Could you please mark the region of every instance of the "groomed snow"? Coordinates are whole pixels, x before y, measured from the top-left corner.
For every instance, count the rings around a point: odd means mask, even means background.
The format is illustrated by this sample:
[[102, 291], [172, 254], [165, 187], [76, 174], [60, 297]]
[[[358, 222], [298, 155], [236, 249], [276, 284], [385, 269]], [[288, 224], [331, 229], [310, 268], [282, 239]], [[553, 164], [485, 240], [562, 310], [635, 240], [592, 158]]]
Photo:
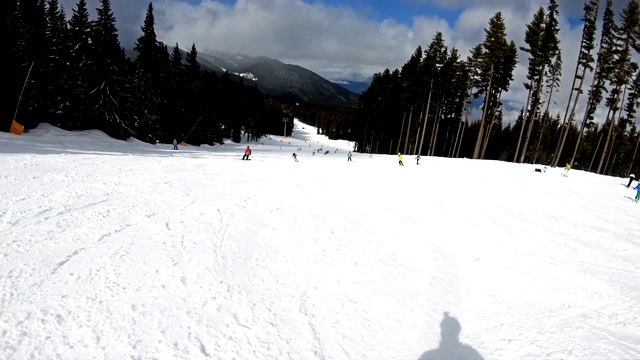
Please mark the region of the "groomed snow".
[[[353, 154], [353, 162], [347, 162], [348, 141], [331, 141], [296, 120], [293, 138], [273, 137], [252, 143], [252, 161], [240, 161], [246, 143], [172, 149], [172, 145], [113, 140], [98, 131], [68, 132], [44, 124], [20, 137], [0, 132], [0, 359], [428, 359], [449, 357], [495, 359], [640, 359], [640, 204], [632, 201], [635, 191], [625, 186], [629, 180], [552, 167], [544, 173], [533, 172], [536, 165], [477, 160], [423, 157], [420, 166], [407, 154], [402, 168], [394, 155]], [[331, 153], [312, 155], [320, 146]]]

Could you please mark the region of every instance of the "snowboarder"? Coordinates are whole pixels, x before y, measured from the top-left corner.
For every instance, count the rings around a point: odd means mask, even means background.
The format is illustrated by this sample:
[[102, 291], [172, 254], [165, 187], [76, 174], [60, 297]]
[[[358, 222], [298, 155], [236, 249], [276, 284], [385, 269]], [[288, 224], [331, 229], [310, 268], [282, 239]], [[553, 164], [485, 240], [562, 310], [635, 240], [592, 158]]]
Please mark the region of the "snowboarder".
[[178, 150], [177, 144], [178, 144], [176, 139], [173, 139], [173, 150]]
[[627, 187], [628, 189], [631, 185], [635, 177], [635, 175], [633, 174], [631, 174], [629, 180], [628, 185], [627, 183]]
[[636, 202], [640, 201], [640, 182], [635, 188], [637, 191], [635, 199]]
[[350, 150], [348, 153], [348, 161], [351, 162], [352, 160], [352, 154]]
[[242, 158], [242, 160], [249, 160], [249, 156], [251, 155], [251, 150], [249, 146], [248, 145], [244, 151], [244, 154]]
[[416, 159], [417, 163], [416, 161], [416, 164], [419, 165], [419, 162], [421, 158], [420, 155], [417, 155], [415, 159]]
[[292, 156], [293, 157], [295, 162], [298, 162], [297, 156], [298, 155], [294, 152]]
[[403, 158], [401, 153], [399, 151], [398, 156], [398, 161], [400, 166], [401, 166], [405, 165], [403, 163]]

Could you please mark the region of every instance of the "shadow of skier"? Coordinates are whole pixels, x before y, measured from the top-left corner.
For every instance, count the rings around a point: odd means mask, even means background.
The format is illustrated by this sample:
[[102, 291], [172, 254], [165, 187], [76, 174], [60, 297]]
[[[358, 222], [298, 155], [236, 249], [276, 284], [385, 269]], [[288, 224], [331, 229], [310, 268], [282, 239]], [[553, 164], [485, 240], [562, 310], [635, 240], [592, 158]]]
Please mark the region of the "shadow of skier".
[[483, 358], [478, 351], [477, 351], [470, 346], [459, 342], [459, 337], [461, 330], [461, 326], [458, 320], [450, 316], [448, 312], [444, 312], [443, 319], [440, 324], [441, 328], [441, 338], [439, 347], [425, 352], [418, 360], [450, 360], [454, 359], [459, 360], [483, 360]]

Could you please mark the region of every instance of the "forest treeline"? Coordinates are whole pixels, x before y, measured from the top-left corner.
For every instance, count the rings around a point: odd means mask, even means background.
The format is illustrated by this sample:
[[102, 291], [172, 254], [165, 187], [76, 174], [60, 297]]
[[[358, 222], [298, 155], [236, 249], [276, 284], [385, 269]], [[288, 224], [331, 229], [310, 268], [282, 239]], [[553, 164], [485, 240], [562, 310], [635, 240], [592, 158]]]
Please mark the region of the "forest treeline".
[[[625, 176], [640, 171], [638, 148], [640, 141], [636, 124], [636, 110], [640, 94], [640, 73], [633, 57], [640, 49], [640, 8], [637, 0], [630, 0], [617, 17], [612, 8], [613, 0], [589, 0], [583, 6], [583, 32], [579, 43], [565, 46], [580, 46], [577, 61], [569, 65], [573, 80], [567, 104], [559, 104], [564, 110], [559, 113], [550, 113], [551, 105], [558, 93], [563, 66], [558, 21], [559, 9], [556, 0], [550, 0], [546, 7], [540, 7], [526, 25], [524, 43], [519, 49], [528, 56], [518, 60], [518, 47], [508, 37], [503, 16], [499, 11], [488, 21], [483, 42], [473, 47], [464, 59], [457, 49], [446, 46], [442, 33], [437, 32], [424, 50], [420, 45], [401, 68], [375, 74], [371, 85], [360, 97], [357, 109], [351, 112], [316, 111], [306, 115], [309, 121], [330, 137], [345, 138], [355, 142], [358, 151], [385, 154], [400, 153], [546, 164], [552, 166], [570, 164], [575, 168], [606, 174]], [[527, 96], [515, 122], [505, 125], [502, 117], [505, 110], [501, 97], [513, 84], [513, 72], [517, 63], [527, 63], [526, 89]], [[605, 108], [605, 118], [595, 122], [596, 110]], [[482, 110], [472, 119], [473, 108]]]
[[110, 0], [101, 0], [95, 18], [91, 21], [86, 0], [79, 0], [68, 19], [57, 0], [10, 0], [0, 2], [0, 12], [2, 32], [8, 45], [2, 69], [5, 89], [10, 89], [3, 107], [0, 124], [2, 131], [8, 131], [14, 118], [28, 130], [43, 121], [67, 130], [98, 129], [115, 138], [124, 139], [131, 137], [150, 143], [170, 143], [174, 138], [192, 144], [217, 144], [228, 138], [239, 142], [242, 136], [250, 140], [272, 133], [283, 134], [283, 117], [292, 116], [280, 101], [264, 94], [254, 85], [250, 86], [233, 79], [227, 72], [221, 76], [201, 68], [197, 60], [197, 50], [194, 43], [188, 52], [181, 51], [177, 44], [170, 49], [156, 38], [152, 3], [149, 4], [140, 35], [135, 44], [135, 59], [129, 59], [119, 41], [115, 17], [112, 11]]
[[[273, 98], [225, 73], [221, 77], [200, 67], [195, 44], [185, 53], [176, 44], [171, 48], [157, 40], [154, 28], [153, 6], [151, 2], [134, 49], [136, 56], [130, 60], [120, 44], [110, 0], [101, 0], [94, 20], [90, 19], [86, 0], [79, 0], [68, 19], [57, 0], [10, 0], [1, 2], [2, 31], [9, 45], [3, 69], [6, 88], [11, 90], [2, 112], [1, 129], [7, 132], [13, 118], [29, 129], [44, 121], [68, 130], [98, 129], [117, 139], [133, 137], [148, 142], [169, 142], [174, 138], [194, 144], [216, 144], [228, 139], [239, 142], [242, 136], [255, 140], [266, 134], [283, 134], [283, 118], [297, 117], [331, 138], [353, 140], [356, 151], [383, 154], [401, 153], [547, 164], [553, 166], [571, 164], [574, 168], [621, 176], [640, 171], [639, 136], [636, 124], [636, 110], [640, 96], [640, 71], [634, 57], [640, 50], [640, 7], [637, 0], [630, 0], [618, 15], [614, 13], [612, 0], [589, 0], [583, 6], [581, 42], [567, 46], [579, 46], [578, 57], [569, 67], [573, 74], [568, 100], [559, 113], [550, 113], [551, 105], [558, 93], [563, 65], [558, 23], [559, 7], [555, 0], [537, 10], [526, 25], [524, 46], [518, 47], [508, 37], [505, 20], [499, 11], [487, 22], [484, 41], [471, 48], [467, 57], [448, 45], [439, 31], [425, 47], [419, 46], [401, 68], [374, 74], [371, 84], [361, 95], [356, 108], [338, 108]], [[526, 96], [516, 121], [505, 125], [503, 119], [504, 107], [501, 97], [512, 86], [514, 69], [518, 63], [527, 63]], [[285, 131], [289, 134], [293, 121], [285, 122]], [[596, 110], [605, 118], [595, 121]], [[525, 59], [518, 58], [518, 50], [527, 55]]]

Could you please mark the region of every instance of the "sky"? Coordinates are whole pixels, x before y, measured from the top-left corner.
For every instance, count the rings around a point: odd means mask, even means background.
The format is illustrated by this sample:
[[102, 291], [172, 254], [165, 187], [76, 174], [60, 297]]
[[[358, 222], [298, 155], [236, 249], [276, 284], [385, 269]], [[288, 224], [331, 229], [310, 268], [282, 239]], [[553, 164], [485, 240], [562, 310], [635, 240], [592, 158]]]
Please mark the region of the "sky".
[[[419, 166], [412, 155], [405, 155], [401, 167], [396, 156], [354, 153], [352, 162], [347, 161], [351, 143], [318, 136], [315, 129], [296, 121], [292, 137], [269, 136], [257, 142], [196, 147], [159, 144], [112, 140], [99, 131], [67, 132], [43, 123], [21, 136], [0, 132], [0, 359], [17, 359], [291, 359], [627, 359], [640, 359], [640, 243], [639, 203], [632, 200], [636, 193], [625, 179], [537, 165], [481, 160], [422, 157]], [[240, 160], [244, 147], [252, 146], [251, 161]]]
[[[457, 48], [465, 59], [473, 46], [484, 41], [484, 31], [490, 18], [499, 11], [503, 14], [507, 27], [507, 37], [519, 46], [524, 46], [525, 24], [529, 23], [537, 9], [549, 5], [545, 0], [347, 0], [162, 0], [153, 2], [156, 32], [159, 40], [171, 46], [177, 44], [183, 49], [190, 49], [193, 43], [200, 52], [215, 50], [241, 53], [252, 56], [266, 56], [307, 68], [332, 81], [365, 80], [387, 69], [399, 69], [410, 57], [418, 46], [427, 47], [437, 31], [443, 32], [447, 46]], [[559, 25], [564, 68], [561, 87], [551, 106], [551, 113], [564, 115], [578, 52], [582, 29], [582, 9], [584, 2], [572, 0], [558, 0], [560, 14]], [[134, 42], [141, 34], [140, 30], [149, 2], [137, 0], [111, 0], [112, 6], [118, 23], [122, 45], [132, 48]], [[505, 123], [512, 122], [526, 102], [527, 92], [522, 84], [526, 81], [527, 55], [521, 50], [511, 89], [501, 97], [505, 105]], [[78, 0], [60, 0], [69, 15]], [[615, 0], [614, 7], [616, 14], [627, 4], [625, 0]], [[89, 10], [99, 7], [99, 0], [88, 0]], [[602, 110], [596, 114], [596, 121], [601, 122], [604, 115]], [[584, 97], [577, 111], [582, 115]]]

